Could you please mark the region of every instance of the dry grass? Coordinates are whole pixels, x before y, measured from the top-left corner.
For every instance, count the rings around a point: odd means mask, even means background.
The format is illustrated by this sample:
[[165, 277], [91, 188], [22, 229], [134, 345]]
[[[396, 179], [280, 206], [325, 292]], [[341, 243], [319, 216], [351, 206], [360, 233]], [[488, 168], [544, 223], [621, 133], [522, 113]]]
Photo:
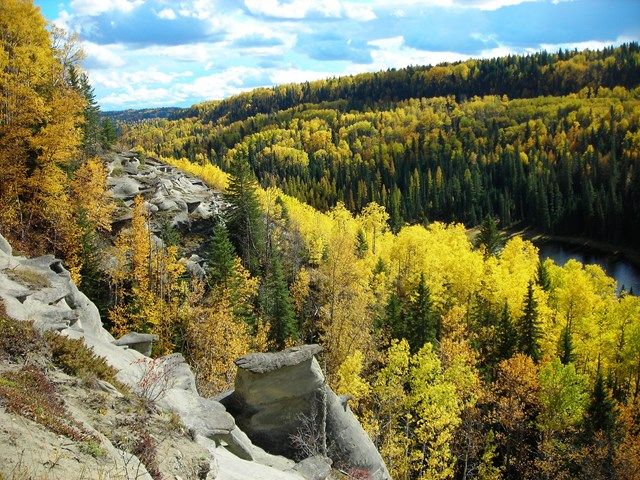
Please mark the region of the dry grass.
[[22, 267], [15, 267], [17, 268], [7, 269], [2, 272], [12, 280], [23, 285], [36, 289], [49, 288], [51, 285], [47, 278], [39, 272], [33, 269]]
[[32, 365], [22, 367], [19, 371], [0, 373], [0, 401], [7, 411], [30, 419], [57, 434], [63, 435], [75, 441], [83, 441], [94, 439], [78, 422], [72, 420], [56, 390], [55, 386], [41, 369]]

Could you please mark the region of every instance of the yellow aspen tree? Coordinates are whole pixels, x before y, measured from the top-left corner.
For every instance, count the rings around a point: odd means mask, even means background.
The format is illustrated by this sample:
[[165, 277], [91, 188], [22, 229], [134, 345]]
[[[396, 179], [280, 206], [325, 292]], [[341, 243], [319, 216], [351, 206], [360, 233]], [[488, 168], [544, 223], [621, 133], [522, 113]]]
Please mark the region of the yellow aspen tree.
[[144, 199], [138, 194], [134, 200], [132, 212], [132, 216], [130, 236], [132, 273], [132, 277], [136, 288], [141, 291], [146, 291], [149, 287], [149, 277], [151, 246], [150, 233], [147, 224], [147, 213], [144, 204]]
[[340, 203], [332, 213], [335, 222], [327, 246], [326, 261], [320, 266], [319, 271], [322, 281], [323, 313], [321, 338], [326, 350], [327, 367], [330, 377], [350, 353], [357, 349], [361, 350], [367, 358], [372, 358], [373, 342], [371, 333], [372, 323], [369, 309], [373, 301], [368, 282], [368, 275], [361, 261], [357, 259], [355, 252], [355, 226], [349, 221], [353, 218]]
[[338, 369], [336, 376], [336, 393], [350, 396], [350, 405], [352, 409], [359, 417], [363, 417], [359, 407], [362, 401], [366, 400], [369, 395], [371, 387], [362, 377], [362, 373], [364, 366], [364, 354], [359, 350], [355, 350], [352, 354], [348, 356]]
[[98, 157], [88, 159], [76, 171], [71, 186], [72, 195], [75, 206], [75, 210], [84, 217], [91, 227], [107, 232], [110, 232], [115, 205], [107, 189], [107, 180], [108, 172], [102, 161]]
[[413, 469], [418, 479], [424, 479], [445, 480], [453, 478], [456, 459], [453, 455], [450, 446], [455, 429], [460, 423], [461, 406], [456, 395], [456, 386], [445, 378], [442, 372], [441, 364], [430, 343], [426, 343], [411, 359], [410, 379], [412, 408], [416, 416], [414, 435], [416, 446], [415, 451], [418, 455], [413, 464]]
[[408, 383], [410, 358], [409, 345], [405, 339], [399, 341], [393, 340], [386, 353], [383, 367], [378, 373], [371, 387], [371, 411], [370, 418], [364, 420], [365, 427], [377, 446], [391, 474], [392, 478], [406, 480], [410, 478], [412, 461], [416, 459], [411, 450], [413, 443], [410, 437], [412, 417], [408, 393], [405, 387]]
[[200, 393], [206, 396], [218, 393], [232, 387], [234, 382], [236, 369], [234, 363], [235, 359], [247, 353], [249, 344], [251, 340], [247, 324], [234, 318], [230, 304], [228, 292], [224, 292], [218, 299], [215, 305], [192, 309], [187, 324], [188, 350], [187, 354], [196, 374]]
[[370, 202], [363, 210], [360, 216], [360, 220], [366, 230], [370, 232], [371, 238], [372, 253], [375, 255], [377, 242], [378, 237], [386, 231], [388, 227], [387, 223], [389, 218], [389, 216], [384, 207], [374, 202]]
[[66, 259], [75, 273], [79, 236], [74, 224], [68, 197], [68, 179], [61, 168], [69, 162], [76, 152], [81, 140], [80, 126], [85, 100], [64, 82], [64, 69], [56, 55], [43, 17], [39, 10], [29, 2], [16, 0], [3, 0], [0, 12], [0, 196], [0, 228], [27, 251], [52, 250]]

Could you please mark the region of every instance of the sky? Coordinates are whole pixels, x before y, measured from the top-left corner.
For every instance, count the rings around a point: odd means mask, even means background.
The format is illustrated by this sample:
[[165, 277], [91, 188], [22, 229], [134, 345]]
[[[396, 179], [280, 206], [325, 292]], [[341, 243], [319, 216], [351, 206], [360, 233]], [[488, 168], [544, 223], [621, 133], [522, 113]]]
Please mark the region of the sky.
[[522, 54], [542, 50], [597, 48], [638, 40], [640, 36], [640, 0], [138, 0], [35, 0], [48, 21], [79, 34], [86, 57], [83, 63], [103, 111], [170, 106], [188, 106], [205, 100], [220, 99], [254, 88], [415, 65], [424, 65], [475, 58], [489, 58], [514, 53]]

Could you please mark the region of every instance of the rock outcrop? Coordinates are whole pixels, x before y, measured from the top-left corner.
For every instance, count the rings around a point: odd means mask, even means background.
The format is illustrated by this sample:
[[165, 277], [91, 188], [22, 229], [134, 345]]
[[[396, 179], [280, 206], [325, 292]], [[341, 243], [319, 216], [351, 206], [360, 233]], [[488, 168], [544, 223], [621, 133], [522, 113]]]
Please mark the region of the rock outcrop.
[[[386, 479], [390, 477], [379, 454], [346, 404], [327, 386], [321, 369], [314, 356], [322, 350], [317, 344], [298, 347], [276, 353], [248, 355], [237, 360], [238, 370], [235, 393], [217, 398], [203, 398], [198, 394], [193, 374], [180, 353], [153, 360], [148, 357], [154, 336], [135, 333], [117, 340], [103, 328], [98, 309], [76, 286], [61, 261], [49, 255], [31, 259], [16, 255], [7, 241], [0, 234], [0, 298], [8, 315], [19, 320], [32, 321], [39, 331], [53, 330], [72, 338], [81, 339], [118, 371], [117, 379], [142, 396], [152, 400], [161, 408], [177, 415], [199, 447], [208, 453], [208, 479], [321, 480], [330, 476], [331, 463], [346, 470], [367, 471], [373, 479]], [[142, 162], [132, 153], [114, 156], [109, 165], [109, 187], [119, 206], [114, 231], [130, 222], [134, 197], [141, 194], [150, 217], [151, 231], [159, 234], [167, 225], [180, 229], [183, 238], [209, 230], [224, 205], [221, 195], [205, 186], [202, 181], [152, 159]], [[290, 437], [321, 424], [326, 433], [327, 453], [331, 460], [323, 456], [324, 448], [315, 449], [320, 455], [309, 455], [317, 445], [306, 452], [308, 458], [294, 457], [296, 452]], [[192, 251], [189, 257], [181, 260], [189, 272], [204, 277], [204, 260]], [[109, 384], [97, 384], [98, 389], [116, 398], [119, 393]], [[304, 458], [298, 464], [288, 458]], [[159, 237], [153, 236], [154, 243], [162, 243]]]
[[145, 206], [150, 216], [150, 229], [157, 234], [165, 224], [179, 228], [185, 232], [205, 226], [207, 222], [219, 216], [224, 205], [221, 194], [208, 188], [202, 180], [188, 175], [155, 159], [149, 158], [141, 162], [133, 152], [113, 156], [108, 166], [109, 171], [108, 184], [110, 192], [119, 204], [115, 219], [116, 226], [127, 223], [131, 218], [133, 201], [136, 195], [141, 195], [145, 201]]
[[[218, 401], [199, 397], [193, 374], [181, 355], [177, 354], [153, 360], [128, 345], [117, 345], [117, 341], [103, 328], [97, 308], [72, 282], [68, 271], [52, 255], [31, 259], [14, 255], [7, 241], [0, 234], [0, 298], [8, 315], [18, 320], [32, 321], [39, 331], [53, 330], [69, 337], [81, 339], [118, 371], [117, 379], [143, 396], [153, 399], [158, 406], [177, 415], [201, 449], [209, 455], [208, 479], [233, 480], [251, 478], [269, 480], [305, 480], [304, 476], [295, 470], [295, 461], [269, 454], [257, 446], [237, 427], [234, 419]], [[136, 336], [132, 345], [144, 344], [151, 338]], [[159, 379], [151, 383], [141, 381], [150, 378]], [[100, 386], [101, 391], [110, 390], [108, 386]], [[50, 438], [50, 434], [42, 433], [43, 439]], [[144, 465], [137, 472], [144, 472]], [[17, 438], [24, 435], [17, 432]], [[30, 448], [25, 444], [21, 448]]]
[[[353, 469], [360, 472], [365, 471], [374, 479], [390, 479], [389, 474], [379, 453], [348, 406], [327, 385], [322, 370], [315, 357], [322, 349], [317, 345], [307, 345], [300, 347], [293, 347], [277, 353], [253, 353], [240, 358], [235, 362], [238, 367], [234, 392], [220, 399], [234, 416], [238, 425], [254, 443], [272, 453], [291, 457], [300, 454], [300, 442], [307, 442], [302, 451], [322, 453], [326, 441], [326, 452], [336, 466], [346, 471]], [[323, 440], [322, 430], [327, 432]]]

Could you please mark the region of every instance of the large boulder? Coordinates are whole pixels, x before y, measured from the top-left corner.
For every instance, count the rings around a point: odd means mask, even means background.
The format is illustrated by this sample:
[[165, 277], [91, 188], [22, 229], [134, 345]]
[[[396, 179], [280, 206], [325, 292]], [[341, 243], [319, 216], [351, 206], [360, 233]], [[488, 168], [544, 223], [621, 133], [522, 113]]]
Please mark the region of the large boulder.
[[[346, 403], [331, 390], [315, 357], [322, 349], [317, 345], [305, 345], [274, 353], [253, 353], [240, 358], [235, 362], [238, 367], [234, 392], [219, 399], [234, 416], [240, 429], [246, 433], [253, 443], [274, 454], [287, 456], [293, 458], [315, 453], [323, 453], [325, 441], [327, 446], [327, 454], [337, 467], [347, 470], [365, 471], [374, 479], [390, 479], [389, 473], [379, 453]], [[327, 435], [322, 438], [323, 430]]]

